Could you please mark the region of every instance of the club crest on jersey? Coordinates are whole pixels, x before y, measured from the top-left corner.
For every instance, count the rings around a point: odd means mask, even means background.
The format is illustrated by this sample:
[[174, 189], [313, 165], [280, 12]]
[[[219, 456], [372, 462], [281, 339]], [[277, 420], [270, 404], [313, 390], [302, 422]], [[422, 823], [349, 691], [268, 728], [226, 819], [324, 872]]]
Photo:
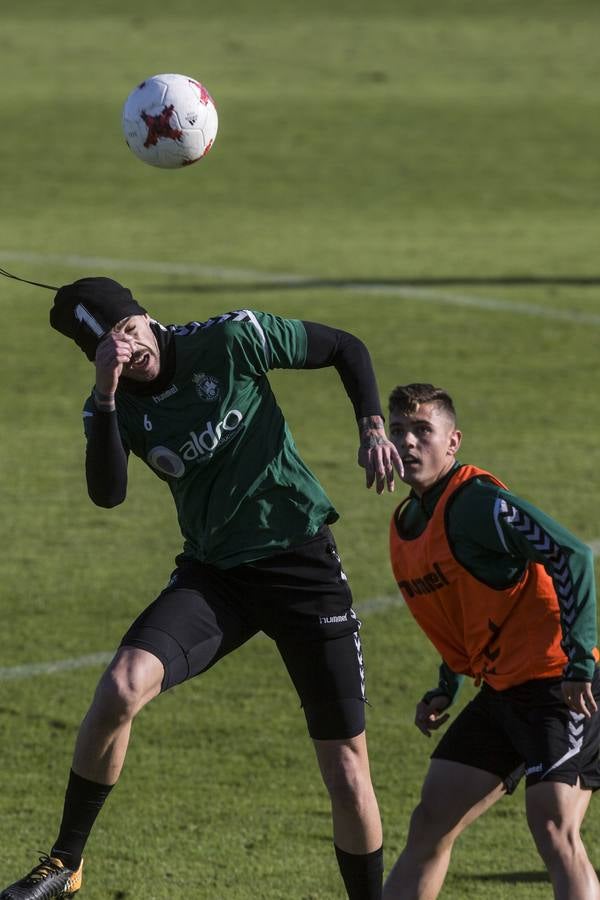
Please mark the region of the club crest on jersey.
[[219, 398], [220, 392], [220, 382], [216, 377], [205, 373], [194, 373], [192, 379], [198, 395], [200, 399], [209, 402], [213, 401]]

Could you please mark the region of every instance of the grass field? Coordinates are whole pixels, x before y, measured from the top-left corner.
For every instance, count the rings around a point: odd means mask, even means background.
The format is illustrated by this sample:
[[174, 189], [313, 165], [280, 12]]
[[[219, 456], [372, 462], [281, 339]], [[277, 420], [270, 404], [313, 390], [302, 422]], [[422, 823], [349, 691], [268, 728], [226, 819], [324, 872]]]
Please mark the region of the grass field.
[[[398, 382], [425, 380], [442, 384], [455, 396], [465, 437], [460, 459], [484, 466], [591, 543], [600, 541], [597, 495], [598, 429], [594, 391], [600, 330], [598, 111], [600, 6], [592, 1], [461, 0], [274, 3], [98, 0], [88, 9], [72, 0], [32, 0], [3, 14], [0, 45], [3, 104], [0, 266], [54, 285], [99, 273], [120, 279], [164, 322], [196, 320], [243, 306], [330, 323], [360, 335], [371, 349], [383, 397]], [[106, 659], [132, 618], [165, 584], [180, 543], [167, 490], [138, 462], [131, 463], [129, 501], [115, 511], [97, 510], [86, 497], [80, 410], [94, 374], [83, 356], [47, 326], [51, 293], [5, 280], [0, 286], [2, 326], [2, 628], [0, 632], [0, 884], [20, 876], [55, 837], [75, 733]], [[295, 695], [269, 641], [258, 638], [201, 678], [157, 699], [138, 718], [123, 779], [103, 811], [89, 845], [85, 897], [91, 900], [250, 900], [334, 900], [343, 896], [331, 848], [328, 805]], [[432, 746], [411, 725], [415, 700], [434, 683], [438, 659], [399, 602], [387, 559], [387, 520], [405, 490], [378, 499], [364, 490], [351, 408], [334, 371], [275, 373], [272, 379], [301, 451], [335, 500], [342, 517], [335, 531], [364, 624], [372, 768], [384, 819], [388, 866], [401, 847]], [[208, 158], [188, 171], [162, 172], [142, 165], [126, 150], [119, 127], [122, 101], [139, 80], [162, 71], [180, 71], [203, 79], [219, 106], [220, 132]], [[458, 844], [443, 900], [548, 898], [552, 892], [525, 825], [522, 788], [475, 825]], [[593, 861], [599, 867], [600, 823], [594, 802], [584, 830]], [[53, 662], [84, 661], [78, 668], [47, 671]]]

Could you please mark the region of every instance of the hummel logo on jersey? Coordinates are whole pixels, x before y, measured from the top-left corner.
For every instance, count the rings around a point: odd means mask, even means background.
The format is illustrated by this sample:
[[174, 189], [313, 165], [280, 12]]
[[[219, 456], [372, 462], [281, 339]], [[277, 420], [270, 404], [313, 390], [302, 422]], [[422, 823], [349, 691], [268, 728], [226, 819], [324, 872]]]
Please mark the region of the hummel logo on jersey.
[[152, 400], [157, 404], [177, 393], [178, 389], [176, 385], [172, 385], [169, 388], [160, 394], [156, 395], [153, 395]]
[[398, 581], [398, 587], [407, 594], [409, 598], [419, 595], [427, 594], [437, 591], [450, 583], [442, 571], [439, 563], [433, 563], [433, 571], [429, 572], [418, 578], [409, 580]]

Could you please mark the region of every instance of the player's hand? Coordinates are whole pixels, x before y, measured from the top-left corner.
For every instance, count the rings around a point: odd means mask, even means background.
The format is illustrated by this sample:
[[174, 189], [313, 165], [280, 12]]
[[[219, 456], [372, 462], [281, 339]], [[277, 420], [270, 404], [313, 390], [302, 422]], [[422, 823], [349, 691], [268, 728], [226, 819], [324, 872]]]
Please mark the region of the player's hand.
[[562, 692], [565, 702], [569, 709], [577, 713], [582, 714], [587, 718], [591, 718], [598, 708], [592, 692], [592, 686], [590, 682], [563, 681], [562, 686]]
[[135, 342], [131, 337], [123, 332], [114, 332], [110, 331], [102, 340], [98, 346], [95, 359], [96, 371], [96, 388], [99, 393], [107, 397], [113, 397], [117, 389], [119, 378], [125, 365], [130, 362], [135, 349]]
[[450, 698], [443, 696], [438, 696], [432, 698], [428, 703], [421, 701], [417, 704], [415, 716], [415, 724], [420, 731], [428, 737], [431, 737], [431, 733], [439, 728], [448, 721], [450, 715], [444, 712], [450, 704]]
[[403, 465], [396, 447], [388, 440], [385, 430], [383, 421], [380, 416], [373, 416], [358, 420], [361, 441], [358, 453], [358, 464], [365, 469], [366, 477], [366, 486], [370, 489], [375, 482], [377, 494], [381, 494], [386, 486], [389, 492], [394, 491], [394, 467], [399, 475], [403, 476]]

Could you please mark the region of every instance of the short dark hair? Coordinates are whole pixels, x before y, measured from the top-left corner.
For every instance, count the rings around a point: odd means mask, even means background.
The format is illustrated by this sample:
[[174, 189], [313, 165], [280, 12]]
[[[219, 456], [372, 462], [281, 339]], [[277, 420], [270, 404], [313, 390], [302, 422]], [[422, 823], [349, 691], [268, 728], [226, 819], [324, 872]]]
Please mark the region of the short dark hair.
[[412, 414], [416, 412], [421, 404], [434, 403], [450, 417], [456, 423], [456, 413], [453, 401], [449, 394], [444, 389], [428, 383], [412, 383], [405, 385], [400, 385], [394, 388], [389, 397], [389, 413], [397, 412], [401, 414]]

